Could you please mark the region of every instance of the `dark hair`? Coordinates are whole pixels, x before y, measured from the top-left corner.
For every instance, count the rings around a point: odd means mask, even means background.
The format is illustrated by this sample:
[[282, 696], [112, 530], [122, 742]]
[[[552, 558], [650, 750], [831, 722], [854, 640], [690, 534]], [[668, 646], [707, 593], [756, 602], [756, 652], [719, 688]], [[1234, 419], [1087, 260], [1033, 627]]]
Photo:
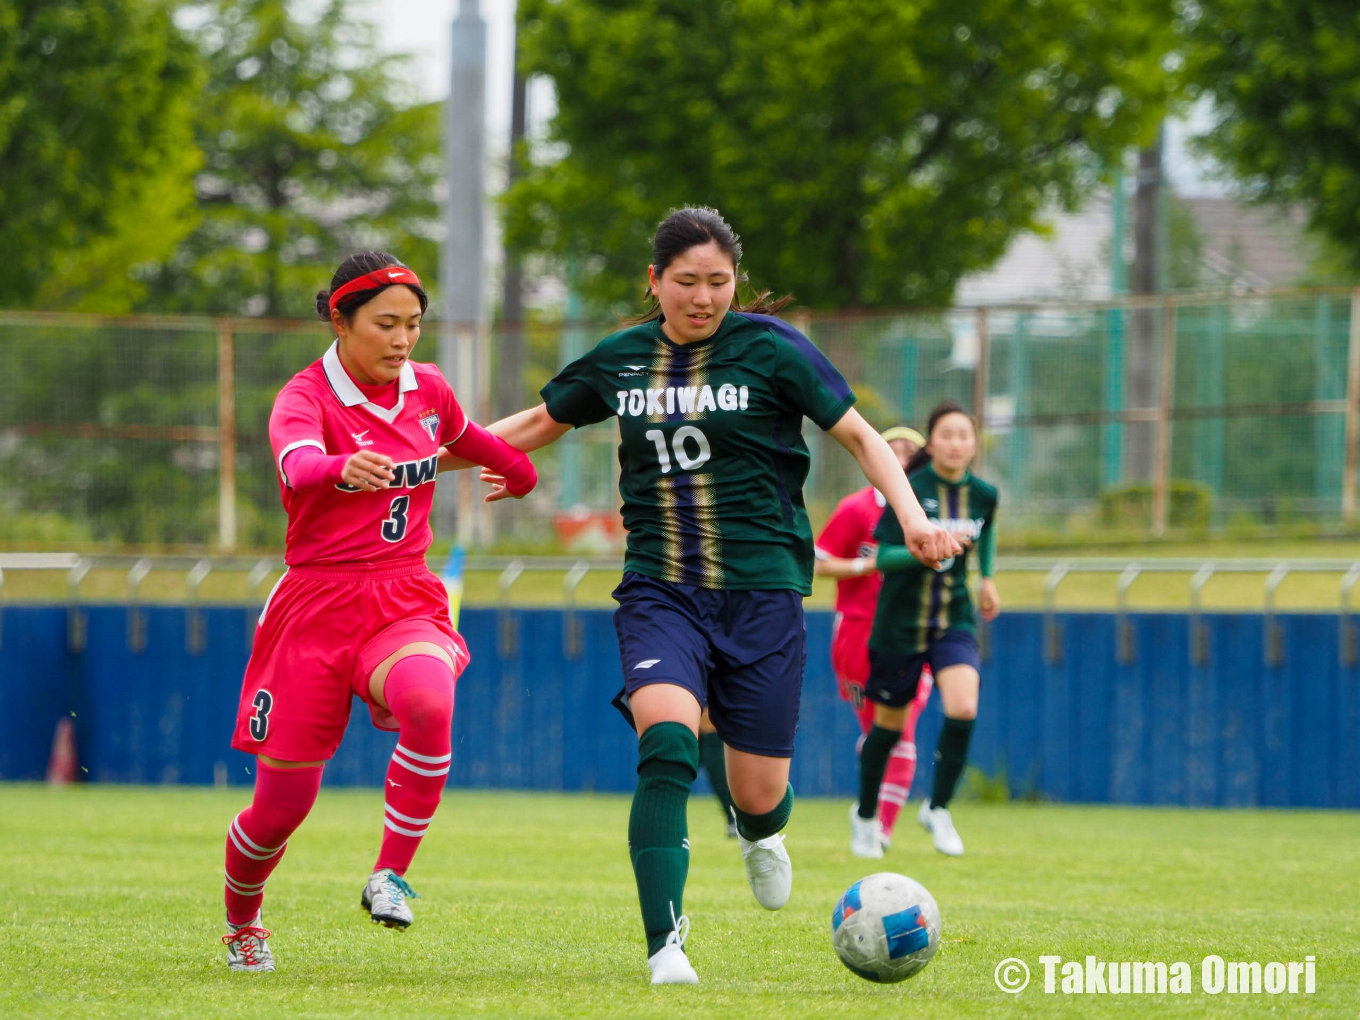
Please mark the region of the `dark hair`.
[[[972, 417], [960, 403], [951, 399], [945, 399], [937, 404], [932, 410], [929, 416], [925, 436], [928, 443], [935, 427], [941, 419], [950, 414], [956, 413], [965, 415], [972, 422]], [[905, 469], [905, 473], [910, 475], [932, 461], [932, 456], [926, 446], [921, 446], [909, 460]]]
[[[320, 320], [329, 322], [331, 318], [329, 304], [330, 295], [348, 282], [366, 274], [391, 266], [408, 267], [393, 255], [376, 251], [365, 251], [351, 255], [335, 271], [329, 288], [318, 292], [316, 296], [316, 310]], [[428, 306], [428, 296], [421, 286], [408, 283], [402, 284], [387, 284], [374, 288], [356, 291], [346, 295], [338, 303], [337, 308], [347, 320], [351, 320], [356, 310], [389, 286], [407, 286], [416, 294], [423, 315]]]
[[[740, 269], [742, 250], [740, 238], [717, 210], [706, 206], [674, 208], [659, 225], [653, 240], [652, 264], [658, 278], [675, 258], [694, 247], [713, 242], [732, 259], [738, 287], [749, 282]], [[748, 301], [733, 300], [733, 310], [776, 315], [790, 302], [791, 294], [777, 299], [770, 299], [770, 290], [757, 293]], [[638, 324], [659, 319], [662, 314], [659, 302], [649, 289], [643, 295], [649, 306], [645, 313], [622, 320], [629, 324]]]

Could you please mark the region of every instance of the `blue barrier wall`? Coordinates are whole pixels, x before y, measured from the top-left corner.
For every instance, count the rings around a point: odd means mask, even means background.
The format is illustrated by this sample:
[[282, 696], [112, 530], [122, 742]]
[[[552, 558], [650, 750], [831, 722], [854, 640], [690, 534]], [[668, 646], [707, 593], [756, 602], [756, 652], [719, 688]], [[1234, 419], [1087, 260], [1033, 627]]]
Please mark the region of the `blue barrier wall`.
[[[1180, 614], [1131, 614], [1131, 662], [1117, 661], [1117, 618], [1103, 614], [1057, 614], [1057, 645], [1053, 647], [1042, 614], [1008, 613], [991, 627], [972, 762], [991, 774], [1004, 769], [1014, 795], [1033, 793], [1058, 801], [1203, 805], [1360, 807], [1360, 667], [1340, 664], [1341, 620], [1333, 615], [1280, 616], [1276, 665], [1267, 665], [1268, 619], [1248, 614], [1204, 615], [1204, 664], [1192, 663], [1192, 619]], [[135, 652], [137, 620], [125, 606], [82, 606], [74, 621], [66, 607], [8, 607], [0, 620], [0, 779], [42, 778], [56, 720], [74, 712], [81, 763], [93, 781], [249, 784], [251, 759], [228, 747], [253, 616], [241, 607], [205, 607], [192, 623], [190, 610], [171, 607], [144, 608], [145, 647]], [[621, 681], [610, 612], [466, 609], [461, 628], [475, 659], [459, 683], [451, 785], [626, 792], [634, 783], [635, 739], [609, 704]], [[809, 651], [792, 783], [801, 795], [854, 796], [856, 720], [837, 696], [829, 670], [830, 614], [808, 616]], [[343, 747], [326, 773], [329, 784], [380, 784], [395, 737], [372, 729], [362, 705], [357, 705]], [[915, 789], [927, 789], [940, 714], [936, 696], [917, 728], [922, 758]], [[84, 631], [84, 650], [71, 651], [72, 631]]]

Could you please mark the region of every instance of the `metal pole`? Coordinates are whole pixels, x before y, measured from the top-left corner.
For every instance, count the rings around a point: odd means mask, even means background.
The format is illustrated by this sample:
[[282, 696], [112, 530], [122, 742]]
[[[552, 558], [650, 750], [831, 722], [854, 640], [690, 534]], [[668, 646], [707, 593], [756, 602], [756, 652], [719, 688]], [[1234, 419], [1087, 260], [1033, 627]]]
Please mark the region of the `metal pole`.
[[1345, 419], [1345, 456], [1342, 491], [1342, 518], [1348, 523], [1354, 519], [1356, 507], [1357, 463], [1357, 446], [1360, 441], [1360, 287], [1351, 293], [1348, 347], [1346, 404]]
[[234, 552], [237, 540], [236, 490], [236, 420], [234, 374], [234, 337], [230, 324], [223, 320], [218, 323], [218, 432], [219, 468], [218, 546], [221, 554], [229, 555]]
[[[440, 337], [439, 361], [464, 406], [477, 414], [484, 395], [478, 392], [477, 354], [485, 339], [480, 335], [485, 322], [483, 254], [484, 234], [485, 91], [487, 28], [480, 14], [480, 0], [461, 0], [452, 30], [450, 95], [445, 105], [444, 136], [448, 196], [445, 211], [445, 237], [441, 253], [440, 277], [445, 321]], [[459, 542], [471, 544], [474, 477], [458, 472], [456, 482], [440, 493], [439, 518], [445, 529], [455, 525]]]
[[[977, 437], [974, 470], [980, 474], [985, 470], [985, 436], [987, 427], [986, 410], [989, 381], [988, 372], [990, 353], [987, 309], [980, 307], [977, 311], [977, 361], [974, 369], [972, 395], [973, 412], [977, 423]], [[905, 412], [910, 413], [909, 407]]]
[[1162, 321], [1162, 348], [1160, 388], [1155, 436], [1152, 523], [1153, 534], [1159, 537], [1165, 533], [1168, 521], [1169, 487], [1168, 483], [1169, 461], [1170, 416], [1174, 390], [1175, 346], [1175, 301], [1169, 297], [1164, 301]]
[[[1110, 490], [1119, 484], [1122, 472], [1123, 424], [1119, 416], [1124, 407], [1124, 378], [1125, 358], [1124, 339], [1125, 309], [1113, 306], [1107, 313], [1107, 345], [1105, 353], [1104, 390], [1105, 407], [1111, 418], [1102, 426], [1102, 486]], [[1122, 166], [1117, 166], [1111, 185], [1111, 293], [1115, 298], [1127, 294], [1127, 270], [1125, 260], [1126, 213], [1127, 205]]]

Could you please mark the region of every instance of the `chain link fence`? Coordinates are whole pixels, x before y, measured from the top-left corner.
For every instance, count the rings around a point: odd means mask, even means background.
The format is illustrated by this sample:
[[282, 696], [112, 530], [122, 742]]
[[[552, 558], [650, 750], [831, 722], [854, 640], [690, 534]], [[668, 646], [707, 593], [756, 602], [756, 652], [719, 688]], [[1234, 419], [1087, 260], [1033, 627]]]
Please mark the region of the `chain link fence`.
[[[877, 427], [902, 422], [922, 428], [933, 404], [950, 397], [982, 414], [978, 473], [1001, 486], [1006, 528], [1059, 533], [1189, 530], [1259, 524], [1348, 522], [1354, 514], [1360, 371], [1360, 318], [1355, 291], [1314, 291], [1258, 295], [1169, 297], [1104, 305], [1045, 305], [888, 314], [793, 316], [854, 385], [860, 411]], [[320, 323], [144, 317], [120, 319], [0, 312], [0, 546], [10, 548], [275, 550], [281, 546], [285, 527], [266, 430], [273, 398], [286, 379], [321, 355], [330, 340]], [[530, 499], [481, 507], [474, 478], [441, 500], [441, 535], [456, 530], [475, 544], [545, 551], [572, 544], [604, 549], [618, 544], [616, 430], [606, 424], [575, 432], [535, 456], [543, 481]], [[419, 355], [427, 359], [470, 343], [483, 353], [474, 399], [459, 385], [460, 398], [481, 421], [492, 419], [489, 381], [511, 371], [525, 407], [557, 368], [615, 325], [538, 323], [517, 328], [518, 364], [496, 364], [505, 332], [494, 329], [480, 339], [444, 336], [432, 325]], [[806, 495], [814, 522], [823, 519], [840, 497], [864, 483], [855, 463], [810, 424], [805, 430], [814, 457]]]

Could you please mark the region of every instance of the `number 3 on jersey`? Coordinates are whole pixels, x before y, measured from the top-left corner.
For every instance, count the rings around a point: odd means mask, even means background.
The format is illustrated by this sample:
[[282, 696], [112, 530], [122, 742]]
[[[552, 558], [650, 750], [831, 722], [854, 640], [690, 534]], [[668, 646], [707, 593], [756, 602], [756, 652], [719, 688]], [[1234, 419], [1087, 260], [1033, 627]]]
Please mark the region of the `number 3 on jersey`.
[[404, 495], [393, 498], [389, 511], [389, 515], [382, 523], [381, 533], [384, 540], [391, 543], [399, 542], [405, 535], [408, 524], [408, 518], [407, 513], [410, 501], [410, 495]]
[[[683, 426], [675, 431], [672, 441], [676, 463], [684, 470], [694, 470], [706, 463], [711, 458], [711, 450], [707, 439], [698, 428], [691, 426]], [[671, 470], [671, 461], [664, 433], [660, 430], [654, 429], [646, 432], [644, 436], [655, 444], [661, 471], [664, 475]], [[693, 439], [697, 447], [697, 455], [691, 456], [686, 444]]]

